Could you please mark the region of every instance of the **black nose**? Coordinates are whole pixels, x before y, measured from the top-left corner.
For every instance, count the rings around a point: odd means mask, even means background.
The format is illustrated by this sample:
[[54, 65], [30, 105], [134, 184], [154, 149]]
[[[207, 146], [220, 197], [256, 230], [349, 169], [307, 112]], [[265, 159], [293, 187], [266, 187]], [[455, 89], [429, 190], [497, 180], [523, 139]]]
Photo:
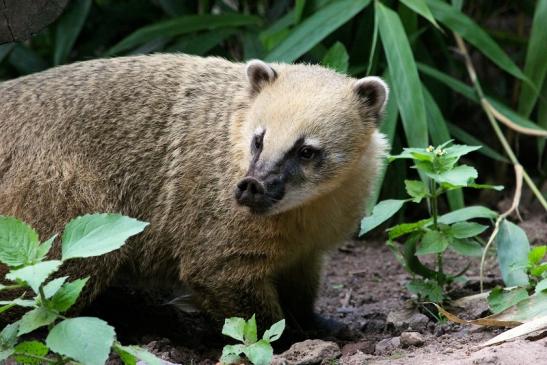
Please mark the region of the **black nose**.
[[254, 207], [262, 203], [264, 199], [264, 193], [265, 191], [263, 186], [257, 179], [250, 177], [246, 177], [238, 183], [235, 193], [235, 197], [239, 204]]

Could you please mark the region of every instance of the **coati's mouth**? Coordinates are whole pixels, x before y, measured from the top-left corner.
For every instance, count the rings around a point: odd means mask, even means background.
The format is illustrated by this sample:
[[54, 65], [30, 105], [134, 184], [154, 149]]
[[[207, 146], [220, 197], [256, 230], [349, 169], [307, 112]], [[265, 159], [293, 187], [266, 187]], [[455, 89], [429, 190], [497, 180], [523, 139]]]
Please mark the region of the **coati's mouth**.
[[247, 176], [238, 183], [235, 190], [235, 199], [240, 206], [248, 207], [250, 212], [253, 214], [262, 215], [267, 214], [276, 203], [282, 200], [285, 192], [283, 184], [279, 181], [274, 181], [262, 182], [253, 177]]

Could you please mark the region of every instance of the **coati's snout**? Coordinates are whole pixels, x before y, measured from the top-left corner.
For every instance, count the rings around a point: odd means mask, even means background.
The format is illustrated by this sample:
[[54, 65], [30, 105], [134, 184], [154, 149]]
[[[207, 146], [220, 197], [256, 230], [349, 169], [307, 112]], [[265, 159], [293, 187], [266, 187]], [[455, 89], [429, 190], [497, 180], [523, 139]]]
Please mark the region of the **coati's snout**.
[[249, 207], [251, 212], [257, 214], [261, 214], [265, 213], [273, 206], [283, 198], [285, 189], [282, 179], [278, 177], [270, 177], [263, 181], [261, 181], [254, 177], [247, 176], [240, 181], [236, 186], [235, 195], [236, 200], [240, 205]]

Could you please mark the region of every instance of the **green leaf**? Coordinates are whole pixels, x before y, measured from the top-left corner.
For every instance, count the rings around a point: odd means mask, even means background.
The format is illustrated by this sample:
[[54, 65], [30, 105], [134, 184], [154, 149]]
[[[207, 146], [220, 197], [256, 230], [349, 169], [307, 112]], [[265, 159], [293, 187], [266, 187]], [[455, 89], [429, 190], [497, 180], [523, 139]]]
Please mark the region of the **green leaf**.
[[104, 254], [117, 249], [123, 245], [128, 238], [141, 232], [149, 224], [122, 215], [107, 213], [105, 214], [94, 214], [78, 217], [70, 221], [65, 228], [62, 240], [62, 256], [63, 260], [74, 258], [90, 257]]
[[36, 341], [26, 341], [18, 344], [15, 348], [16, 355], [14, 357], [15, 361], [19, 364], [32, 365], [38, 365], [42, 364], [42, 360], [32, 357], [23, 355], [23, 354], [32, 355], [36, 356], [43, 357], [47, 355], [49, 351], [47, 347], [42, 342]]
[[429, 280], [425, 281], [420, 279], [414, 279], [409, 282], [406, 286], [410, 292], [433, 302], [439, 303], [443, 301], [444, 297], [442, 289], [435, 280]]
[[450, 230], [452, 235], [456, 238], [465, 238], [474, 237], [480, 234], [485, 231], [489, 227], [487, 226], [472, 222], [460, 222], [452, 225]]
[[406, 35], [398, 15], [379, 1], [375, 2], [376, 16], [378, 20], [379, 31], [387, 61], [391, 78], [397, 82], [397, 87], [393, 89], [402, 119], [403, 125], [409, 146], [426, 146], [428, 142], [428, 130], [425, 106], [421, 83], [418, 74], [417, 69], [411, 49]]
[[12, 66], [22, 75], [30, 74], [44, 70], [49, 67], [48, 63], [36, 52], [25, 45], [21, 43], [17, 43], [10, 53], [8, 59], [11, 66]]
[[[37, 301], [28, 299], [16, 298], [16, 299], [5, 301], [0, 301], [0, 305], [6, 305], [19, 306], [23, 307], [30, 308], [36, 307], [36, 302]], [[1, 310], [0, 313], [2, 312]]]
[[227, 28], [220, 32], [213, 31], [202, 34], [184, 36], [172, 45], [168, 47], [165, 51], [170, 52], [182, 52], [195, 55], [203, 55], [205, 54], [223, 41], [233, 35], [237, 33], [237, 29], [231, 29]]
[[544, 264], [537, 265], [530, 268], [530, 275], [537, 277], [541, 277], [543, 274], [543, 273], [547, 272], [547, 263], [542, 263]]
[[52, 297], [50, 303], [53, 308], [61, 313], [69, 309], [77, 300], [83, 288], [87, 282], [89, 278], [85, 278], [83, 279], [78, 279], [69, 283], [64, 284]]
[[238, 344], [234, 345], [226, 345], [224, 346], [220, 360], [222, 364], [237, 364], [241, 363], [241, 360], [239, 355], [243, 353], [245, 346], [241, 344]]
[[49, 239], [38, 246], [35, 257], [34, 262], [41, 261], [46, 257], [50, 250], [57, 236], [56, 234]]
[[57, 353], [71, 358], [86, 365], [103, 365], [107, 359], [114, 341], [115, 333], [113, 328], [104, 321], [97, 318], [89, 317], [77, 317], [63, 320], [51, 329], [46, 339], [46, 345], [53, 351]]
[[20, 266], [32, 263], [36, 256], [36, 251], [39, 244], [38, 234], [28, 225], [12, 217], [0, 216], [0, 262], [12, 267]]
[[468, 239], [460, 239], [456, 238], [450, 241], [450, 247], [455, 251], [460, 254], [464, 256], [477, 257], [481, 257], [483, 249], [481, 245], [474, 240]]
[[345, 47], [342, 43], [336, 42], [327, 52], [320, 63], [325, 66], [333, 69], [338, 72], [347, 73], [349, 64], [349, 56]]
[[40, 327], [48, 325], [54, 322], [57, 318], [57, 314], [48, 309], [44, 307], [39, 307], [31, 310], [23, 315], [19, 322], [18, 336], [31, 332]]
[[53, 59], [54, 65], [58, 65], [66, 62], [68, 56], [87, 18], [91, 5], [91, 0], [74, 0], [69, 2], [68, 6], [60, 18], [59, 18], [55, 28], [55, 45]]
[[412, 9], [415, 12], [419, 14], [430, 22], [437, 28], [441, 31], [441, 29], [437, 23], [425, 1], [426, 0], [401, 0], [401, 2], [405, 4], [408, 8]]
[[281, 336], [285, 328], [285, 319], [283, 319], [273, 324], [269, 329], [264, 332], [262, 339], [271, 342], [278, 340]]
[[474, 183], [471, 183], [467, 185], [468, 188], [483, 189], [489, 189], [498, 191], [502, 191], [504, 188], [504, 186], [500, 185], [479, 184]]
[[363, 235], [368, 232], [375, 228], [390, 218], [401, 209], [406, 200], [399, 200], [391, 199], [382, 201], [376, 205], [373, 209], [372, 214], [368, 217], [363, 218], [361, 224], [360, 235]]
[[389, 240], [392, 240], [409, 233], [421, 230], [424, 227], [432, 222], [432, 218], [422, 220], [412, 223], [405, 223], [397, 225], [388, 229]]
[[244, 341], [244, 337], [246, 322], [243, 318], [237, 317], [233, 317], [231, 318], [227, 318], [222, 329], [222, 334], [243, 342]]
[[46, 299], [48, 299], [52, 297], [61, 287], [68, 278], [68, 276], [64, 276], [64, 277], [57, 278], [47, 283], [43, 288]]
[[544, 291], [547, 290], [547, 278], [544, 279], [538, 282], [535, 288], [535, 293], [539, 293]]
[[448, 238], [441, 231], [432, 230], [425, 233], [422, 238], [420, 245], [416, 251], [416, 255], [418, 256], [435, 253], [440, 253], [445, 251], [448, 246], [450, 242]]
[[17, 335], [19, 327], [19, 321], [9, 324], [5, 326], [0, 333], [0, 350], [4, 350], [15, 346], [17, 342]]
[[293, 62], [311, 49], [335, 30], [352, 18], [370, 3], [371, 0], [340, 0], [328, 4], [307, 18], [294, 28], [289, 35], [270, 52], [266, 57], [266, 61], [285, 62]]
[[[130, 355], [134, 360], [134, 358], [138, 359], [142, 361], [148, 365], [164, 365], [165, 363], [159, 358], [142, 347], [133, 345], [129, 346], [123, 346], [119, 344], [115, 344], [114, 348], [118, 353], [123, 352]], [[128, 361], [129, 357], [125, 356]], [[124, 364], [128, 364], [125, 360]], [[129, 364], [133, 364], [131, 361]], [[120, 353], [120, 357], [122, 356]]]
[[413, 198], [412, 202], [418, 203], [424, 198], [428, 196], [428, 190], [426, 186], [422, 181], [414, 180], [405, 180], [405, 187], [407, 194]]
[[528, 263], [528, 254], [530, 247], [528, 239], [524, 231], [519, 227], [511, 222], [505, 220], [501, 223], [500, 228], [495, 240], [497, 248], [497, 253], [498, 261], [503, 280], [506, 286], [526, 286], [529, 282], [526, 270]]
[[235, 27], [253, 25], [259, 25], [261, 20], [257, 17], [253, 16], [236, 14], [210, 15], [190, 15], [178, 17], [146, 26], [134, 32], [111, 48], [105, 55], [110, 56], [125, 51], [160, 37], [165, 37], [181, 35], [203, 30], [209, 30], [230, 27]]
[[490, 309], [494, 314], [499, 313], [512, 306], [528, 298], [528, 293], [525, 288], [520, 287], [508, 290], [497, 287], [492, 289], [490, 293], [487, 298]]
[[458, 222], [466, 221], [472, 219], [480, 218], [493, 219], [497, 217], [497, 213], [485, 207], [479, 206], [469, 206], [443, 215], [439, 217], [438, 222], [444, 224], [452, 224]]
[[38, 294], [40, 285], [54, 272], [60, 267], [62, 261], [56, 260], [52, 260], [50, 261], [45, 261], [29, 266], [24, 267], [20, 269], [12, 271], [6, 275], [6, 279], [14, 281], [19, 280], [26, 282], [33, 290], [33, 291]]
[[440, 174], [434, 174], [426, 172], [426, 174], [437, 182], [441, 184], [446, 183], [453, 187], [464, 187], [477, 178], [478, 174], [475, 168], [465, 165], [459, 165], [448, 171]]
[[298, 24], [300, 21], [305, 7], [306, 1], [307, 0], [297, 0], [295, 1], [294, 12], [294, 24]]
[[244, 340], [246, 344], [251, 344], [256, 342], [257, 340], [257, 326], [256, 321], [254, 313], [253, 316], [247, 321], [246, 322], [244, 328]]
[[528, 80], [523, 73], [507, 55], [485, 31], [470, 18], [455, 8], [439, 0], [426, 0], [429, 7], [435, 18], [453, 31], [457, 33], [464, 39], [476, 47], [482, 53], [502, 69], [516, 77], [522, 80]]
[[247, 358], [255, 365], [268, 365], [271, 363], [273, 356], [273, 349], [269, 342], [261, 340], [243, 349], [243, 351]]
[[122, 347], [121, 345], [117, 345], [115, 344], [113, 348], [114, 352], [118, 354], [124, 365], [136, 365], [138, 360], [136, 357], [128, 352], [121, 348]]
[[529, 251], [528, 256], [528, 260], [530, 265], [536, 265], [540, 263], [541, 261], [545, 256], [547, 252], [547, 245], [543, 245], [534, 247]]
[[[536, 89], [540, 89], [544, 81], [547, 70], [547, 60], [545, 56], [547, 40], [547, 33], [544, 28], [547, 21], [547, 0], [537, 0], [532, 24], [525, 62], [524, 73], [534, 84]], [[519, 96], [518, 109], [519, 113], [525, 117], [529, 117], [538, 98], [538, 91], [526, 83], [521, 84], [521, 91]]]

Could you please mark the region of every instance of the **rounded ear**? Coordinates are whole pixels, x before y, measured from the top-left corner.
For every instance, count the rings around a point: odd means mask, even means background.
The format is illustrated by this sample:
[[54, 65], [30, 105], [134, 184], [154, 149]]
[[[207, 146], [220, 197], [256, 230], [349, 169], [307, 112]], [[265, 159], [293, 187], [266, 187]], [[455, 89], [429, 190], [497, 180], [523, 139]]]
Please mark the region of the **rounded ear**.
[[364, 111], [372, 114], [378, 117], [383, 113], [388, 99], [389, 89], [387, 85], [381, 78], [373, 76], [367, 76], [356, 81], [353, 87], [359, 98], [363, 101]]
[[258, 60], [249, 60], [246, 65], [246, 72], [247, 78], [250, 84], [253, 93], [257, 93], [267, 84], [272, 82], [276, 79], [277, 75], [274, 69], [267, 64], [262, 61]]

